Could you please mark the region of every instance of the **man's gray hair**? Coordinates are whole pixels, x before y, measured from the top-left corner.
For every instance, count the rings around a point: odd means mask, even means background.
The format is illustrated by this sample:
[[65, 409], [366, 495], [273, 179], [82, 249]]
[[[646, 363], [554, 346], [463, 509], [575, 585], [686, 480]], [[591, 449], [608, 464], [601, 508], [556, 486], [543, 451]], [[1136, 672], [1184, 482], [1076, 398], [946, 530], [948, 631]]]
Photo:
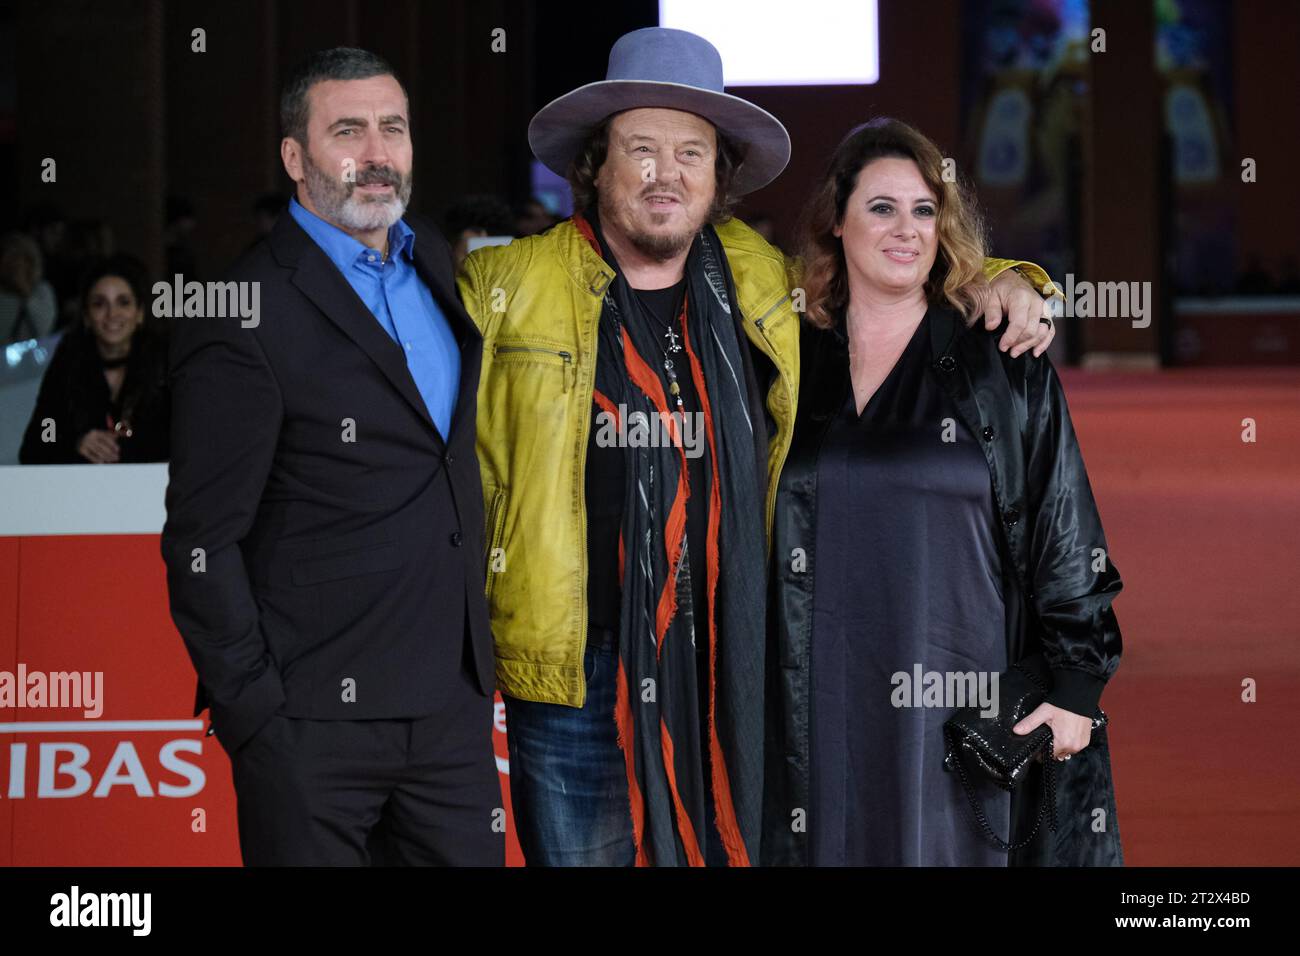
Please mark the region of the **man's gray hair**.
[[296, 140], [306, 147], [309, 115], [308, 91], [316, 83], [329, 80], [354, 80], [387, 75], [397, 77], [391, 66], [382, 58], [367, 50], [345, 47], [337, 47], [315, 52], [295, 68], [281, 89], [280, 112], [282, 135]]

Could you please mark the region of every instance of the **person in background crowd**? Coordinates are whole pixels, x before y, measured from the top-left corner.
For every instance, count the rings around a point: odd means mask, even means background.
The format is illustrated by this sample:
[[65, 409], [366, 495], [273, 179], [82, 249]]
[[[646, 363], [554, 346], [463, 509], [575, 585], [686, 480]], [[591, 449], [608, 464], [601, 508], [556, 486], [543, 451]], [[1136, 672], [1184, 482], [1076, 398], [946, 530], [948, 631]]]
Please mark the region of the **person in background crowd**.
[[517, 209], [515, 221], [515, 235], [522, 237], [538, 234], [552, 227], [558, 220], [553, 216], [539, 198], [530, 197]]
[[166, 200], [166, 221], [164, 232], [165, 277], [169, 280], [176, 274], [182, 275], [185, 281], [201, 280], [199, 263], [193, 245], [193, 236], [198, 224], [195, 207], [187, 198], [169, 195]]
[[53, 288], [56, 303], [61, 307], [65, 301], [75, 301], [78, 290], [78, 284], [81, 278], [67, 254], [69, 236], [68, 221], [61, 208], [52, 203], [44, 202], [31, 207], [21, 220], [20, 229], [32, 237], [40, 248], [43, 261], [43, 275]]
[[746, 218], [747, 223], [767, 242], [776, 246], [776, 230], [775, 223], [771, 216], [764, 213], [756, 213]]
[[1239, 295], [1267, 295], [1273, 293], [1275, 285], [1274, 278], [1268, 271], [1259, 255], [1251, 255], [1247, 257], [1245, 268], [1235, 281], [1234, 292]]
[[38, 244], [32, 237], [20, 232], [10, 232], [0, 239], [0, 333], [5, 343], [45, 337], [54, 330], [57, 319], [57, 302], [53, 287], [43, 278], [43, 258]]
[[26, 430], [19, 457], [22, 464], [127, 463], [163, 461], [168, 458], [170, 418], [167, 384], [167, 340], [145, 319], [148, 285], [145, 267], [135, 258], [118, 256], [91, 267], [82, 281], [82, 322], [65, 332], [43, 378], [33, 414]]
[[490, 194], [478, 194], [464, 197], [449, 207], [444, 217], [444, 233], [452, 246], [455, 263], [458, 269], [469, 251], [469, 238], [494, 237], [510, 237], [514, 235], [515, 224], [511, 209], [504, 200]]
[[277, 219], [287, 209], [288, 201], [280, 192], [268, 192], [258, 197], [253, 204], [252, 211], [255, 228], [255, 235], [246, 250], [251, 249], [264, 238], [269, 236]]
[[1279, 275], [1279, 280], [1276, 290], [1279, 295], [1295, 295], [1300, 294], [1300, 265], [1294, 255], [1287, 255], [1282, 260]]

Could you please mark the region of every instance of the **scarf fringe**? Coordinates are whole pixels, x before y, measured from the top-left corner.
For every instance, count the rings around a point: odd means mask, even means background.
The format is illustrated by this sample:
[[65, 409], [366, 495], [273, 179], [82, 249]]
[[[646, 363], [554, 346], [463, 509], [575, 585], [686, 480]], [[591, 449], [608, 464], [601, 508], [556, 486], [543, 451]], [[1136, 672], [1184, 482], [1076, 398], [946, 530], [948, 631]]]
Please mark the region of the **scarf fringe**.
[[731, 866], [750, 866], [747, 850], [741, 837], [732, 799], [730, 783], [716, 721], [716, 663], [717, 637], [715, 595], [720, 571], [718, 548], [721, 509], [720, 488], [711, 404], [703, 385], [703, 370], [690, 344], [690, 338], [685, 327], [686, 319], [683, 315], [683, 336], [705, 421], [705, 434], [709, 444], [712, 473], [708, 528], [706, 538], [709, 656], [708, 678], [709, 684], [709, 709], [707, 717], [710, 747], [711, 787], [714, 805], [715, 823]]

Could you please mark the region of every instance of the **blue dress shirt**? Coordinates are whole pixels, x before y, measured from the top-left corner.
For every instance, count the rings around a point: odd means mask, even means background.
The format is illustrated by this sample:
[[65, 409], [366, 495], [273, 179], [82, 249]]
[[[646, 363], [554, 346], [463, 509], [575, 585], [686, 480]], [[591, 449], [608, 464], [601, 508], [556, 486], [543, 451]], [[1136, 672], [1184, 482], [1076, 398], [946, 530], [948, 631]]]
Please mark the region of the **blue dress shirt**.
[[458, 343], [445, 316], [415, 268], [413, 254], [414, 232], [401, 218], [389, 229], [387, 259], [334, 225], [317, 216], [291, 198], [288, 211], [332, 261], [388, 335], [404, 350], [408, 368], [431, 417], [443, 437], [447, 441], [459, 386], [460, 352]]

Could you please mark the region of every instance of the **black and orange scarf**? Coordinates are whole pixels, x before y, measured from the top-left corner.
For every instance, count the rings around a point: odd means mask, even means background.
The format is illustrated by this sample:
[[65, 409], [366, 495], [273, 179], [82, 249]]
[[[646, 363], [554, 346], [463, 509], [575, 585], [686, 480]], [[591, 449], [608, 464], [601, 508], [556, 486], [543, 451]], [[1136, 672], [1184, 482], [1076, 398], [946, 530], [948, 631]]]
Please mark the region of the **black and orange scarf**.
[[[619, 555], [622, 589], [616, 717], [619, 743], [625, 755], [637, 865], [697, 865], [724, 857], [731, 866], [745, 866], [758, 859], [763, 761], [765, 545], [764, 528], [766, 428], [743, 348], [748, 347], [733, 311], [734, 290], [722, 243], [709, 225], [694, 240], [686, 261], [685, 352], [678, 355], [677, 375], [690, 374], [705, 421], [709, 489], [706, 554], [690, 555], [686, 538], [686, 502], [692, 491], [680, 437], [673, 447], [626, 447], [627, 483]], [[609, 414], [656, 416], [671, 410], [659, 370], [663, 357], [659, 331], [625, 317], [635, 315], [634, 294], [600, 237], [599, 223], [576, 215], [574, 222], [617, 275], [606, 290], [599, 324], [595, 400]], [[707, 641], [707, 713], [700, 714], [696, 641]], [[692, 574], [707, 574], [707, 608], [691, 607]], [[722, 847], [710, 847], [709, 801]]]

